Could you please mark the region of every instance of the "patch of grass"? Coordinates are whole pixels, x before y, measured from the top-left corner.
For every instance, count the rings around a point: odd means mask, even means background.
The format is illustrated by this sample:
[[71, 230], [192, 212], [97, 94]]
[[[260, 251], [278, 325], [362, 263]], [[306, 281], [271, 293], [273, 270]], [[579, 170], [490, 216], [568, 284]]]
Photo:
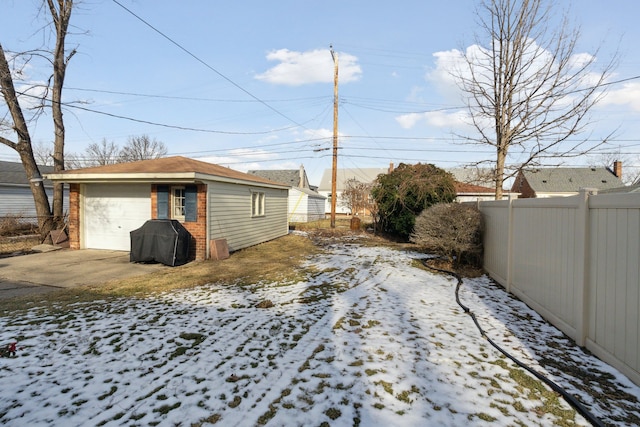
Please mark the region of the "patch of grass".
[[324, 412], [324, 414], [332, 420], [335, 420], [339, 418], [342, 414], [340, 410], [336, 408], [331, 407]]
[[382, 386], [382, 387], [385, 391], [386, 392], [392, 395], [394, 394], [392, 384], [383, 380], [381, 380], [373, 383], [376, 385]]
[[[100, 300], [103, 304], [119, 298], [145, 298], [155, 294], [174, 290], [193, 288], [204, 284], [220, 282], [240, 285], [264, 282], [297, 282], [305, 279], [308, 272], [301, 266], [303, 260], [322, 252], [310, 239], [303, 236], [291, 234], [280, 238], [235, 252], [227, 260], [218, 260], [196, 261], [180, 266], [126, 279], [110, 281], [102, 284], [83, 286], [49, 292], [45, 301], [41, 295], [32, 295], [0, 300], [0, 316], [6, 316], [16, 314], [34, 305], [43, 306], [51, 313], [68, 313], [67, 305]], [[72, 319], [62, 318], [61, 321], [67, 321]]]
[[116, 386], [112, 386], [109, 392], [105, 393], [102, 395], [98, 396], [98, 400], [103, 400], [112, 395], [117, 391], [117, 387]]
[[242, 399], [240, 396], [236, 395], [231, 402], [227, 403], [230, 408], [235, 408], [240, 405], [241, 401], [242, 403]]
[[177, 402], [172, 405], [163, 405], [157, 408], [153, 408], [153, 412], [161, 413], [159, 414], [165, 415], [171, 411], [181, 406], [181, 402]]

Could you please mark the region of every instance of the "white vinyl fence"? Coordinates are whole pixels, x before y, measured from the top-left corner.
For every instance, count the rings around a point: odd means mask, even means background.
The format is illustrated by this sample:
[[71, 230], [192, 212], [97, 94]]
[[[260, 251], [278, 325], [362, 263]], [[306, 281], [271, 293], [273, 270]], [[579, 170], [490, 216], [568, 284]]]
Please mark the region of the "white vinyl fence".
[[485, 222], [484, 250], [484, 268], [491, 277], [535, 310], [582, 346], [621, 371], [635, 383], [640, 384], [640, 193], [598, 194], [585, 188], [578, 196], [541, 199], [523, 199], [481, 202], [479, 206]]

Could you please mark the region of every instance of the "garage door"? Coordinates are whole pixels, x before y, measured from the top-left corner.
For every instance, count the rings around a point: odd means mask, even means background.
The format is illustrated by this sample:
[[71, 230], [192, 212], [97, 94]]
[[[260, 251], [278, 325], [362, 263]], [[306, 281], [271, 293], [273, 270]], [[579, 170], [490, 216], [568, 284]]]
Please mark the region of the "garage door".
[[84, 247], [93, 249], [130, 250], [130, 231], [140, 227], [151, 217], [150, 184], [121, 185], [87, 184], [84, 190], [83, 230], [84, 234]]

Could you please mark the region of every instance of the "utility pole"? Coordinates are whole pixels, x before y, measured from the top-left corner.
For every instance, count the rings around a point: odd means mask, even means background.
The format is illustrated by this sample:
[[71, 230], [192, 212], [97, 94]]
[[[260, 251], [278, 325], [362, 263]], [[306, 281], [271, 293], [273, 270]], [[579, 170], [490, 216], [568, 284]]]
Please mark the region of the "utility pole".
[[331, 217], [330, 224], [331, 228], [335, 228], [337, 193], [336, 195], [337, 169], [338, 147], [338, 56], [334, 51], [332, 46], [330, 44], [330, 50], [334, 65], [334, 106], [333, 129], [333, 151], [332, 174], [331, 205]]

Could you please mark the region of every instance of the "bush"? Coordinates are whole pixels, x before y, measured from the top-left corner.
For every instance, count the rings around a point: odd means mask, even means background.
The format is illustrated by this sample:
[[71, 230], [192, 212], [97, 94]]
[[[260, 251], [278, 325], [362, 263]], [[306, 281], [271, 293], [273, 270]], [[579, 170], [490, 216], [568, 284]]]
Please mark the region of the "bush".
[[416, 219], [413, 233], [411, 235], [411, 240], [422, 248], [434, 252], [439, 255], [447, 257], [453, 265], [468, 264], [475, 266], [480, 266], [482, 262], [482, 220], [480, 212], [475, 206], [452, 203], [434, 205], [423, 211]]
[[414, 226], [416, 216], [425, 209], [437, 203], [448, 203], [453, 201], [456, 196], [453, 175], [431, 164], [418, 164], [413, 165], [401, 164], [389, 174], [379, 176], [371, 192], [372, 196], [376, 202], [380, 225], [382, 230], [405, 239], [409, 238]]

